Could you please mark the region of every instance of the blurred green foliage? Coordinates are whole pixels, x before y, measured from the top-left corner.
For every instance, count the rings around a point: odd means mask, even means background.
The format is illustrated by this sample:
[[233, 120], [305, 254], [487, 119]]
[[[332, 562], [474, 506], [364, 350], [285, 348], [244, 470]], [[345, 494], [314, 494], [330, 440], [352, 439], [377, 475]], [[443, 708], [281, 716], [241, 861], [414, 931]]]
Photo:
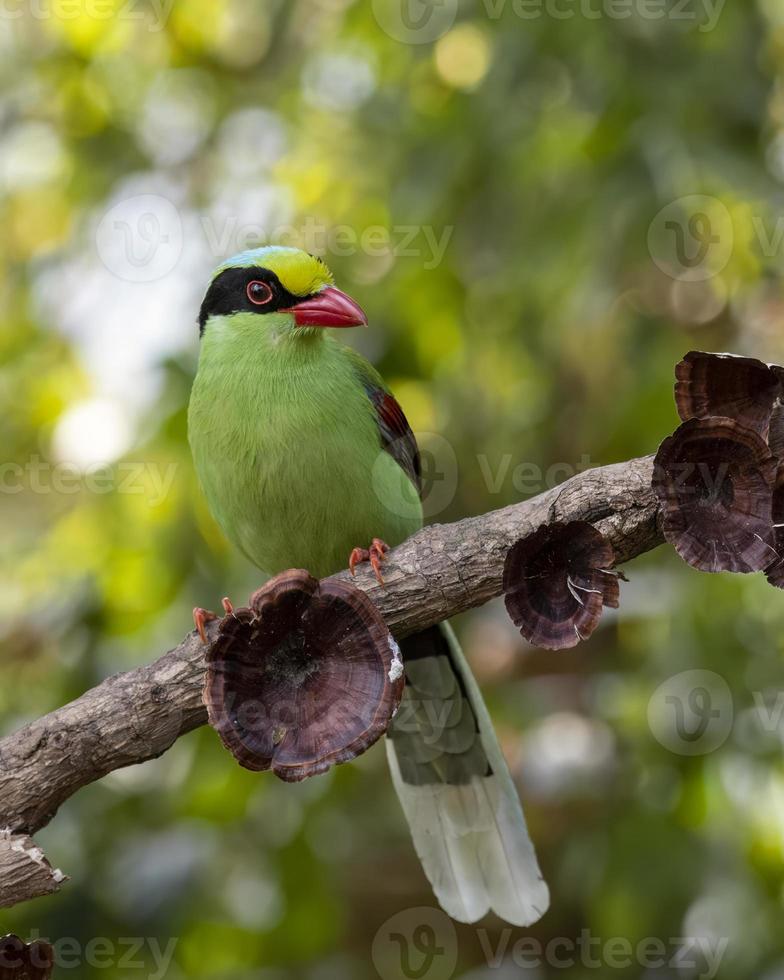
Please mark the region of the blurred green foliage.
[[[6, 2], [0, 9], [0, 426], [2, 437], [0, 708], [4, 733], [76, 696], [111, 673], [148, 661], [180, 640], [195, 604], [215, 607], [223, 593], [242, 600], [259, 578], [222, 540], [196, 487], [186, 442], [185, 409], [198, 351], [196, 315], [209, 270], [228, 254], [289, 227], [344, 228], [345, 239], [322, 238], [320, 249], [341, 284], [368, 310], [373, 328], [354, 339], [391, 382], [417, 432], [438, 434], [454, 452], [459, 475], [431, 518], [443, 522], [505, 505], [579, 469], [649, 453], [674, 428], [673, 365], [690, 348], [741, 352], [784, 363], [781, 229], [784, 173], [784, 6], [777, 0], [707, 6], [587, 5], [518, 5], [445, 0], [450, 23], [428, 43], [404, 43], [381, 29], [395, 5], [347, 0], [176, 0], [166, 11], [143, 5]], [[496, 602], [456, 624], [485, 691], [517, 779], [552, 897], [551, 911], [529, 932], [543, 944], [556, 937], [727, 939], [720, 978], [784, 978], [784, 775], [781, 726], [759, 724], [759, 698], [775, 706], [781, 689], [784, 601], [761, 578], [699, 575], [662, 548], [630, 566], [621, 605], [589, 643], [558, 655], [527, 649]], [[0, 915], [0, 930], [88, 942], [146, 937], [135, 956], [106, 955], [58, 973], [88, 978], [156, 976], [153, 945], [177, 939], [168, 978], [361, 978], [375, 976], [372, 939], [391, 915], [434, 903], [393, 796], [382, 749], [298, 787], [241, 771], [206, 728], [182, 739], [158, 761], [113, 774], [68, 802], [38, 841], [72, 878], [59, 895]], [[659, 743], [647, 723], [648, 699], [666, 678], [697, 667], [725, 678], [736, 710], [728, 740], [712, 754], [687, 758]], [[695, 194], [723, 231], [702, 275], [673, 273], [649, 230]], [[503, 927], [457, 927], [457, 976], [503, 980], [523, 974], [512, 963], [489, 969], [482, 937], [496, 949]], [[647, 971], [636, 963], [600, 975], [655, 978], [698, 975], [671, 965]], [[579, 963], [526, 970], [534, 978], [597, 976], [597, 969]], [[130, 253], [113, 250], [126, 227], [139, 238]], [[380, 229], [382, 245], [351, 246], [369, 229]]]

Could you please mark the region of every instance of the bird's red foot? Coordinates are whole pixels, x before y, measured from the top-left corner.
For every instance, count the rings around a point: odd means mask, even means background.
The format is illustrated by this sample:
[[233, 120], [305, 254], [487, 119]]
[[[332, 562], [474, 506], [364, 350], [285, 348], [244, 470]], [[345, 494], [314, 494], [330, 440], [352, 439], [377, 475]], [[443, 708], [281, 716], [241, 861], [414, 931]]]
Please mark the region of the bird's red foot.
[[[215, 620], [219, 617], [213, 612], [199, 607], [194, 607], [193, 612], [193, 618], [195, 626], [203, 643], [206, 644], [208, 641], [205, 627], [207, 623]], [[227, 596], [222, 599], [222, 606], [226, 615], [233, 613], [233, 605]]]
[[349, 564], [349, 569], [353, 577], [356, 574], [355, 569], [356, 565], [364, 562], [369, 561], [374, 572], [378, 582], [383, 585], [384, 581], [381, 572], [381, 563], [385, 560], [386, 554], [389, 550], [389, 546], [382, 540], [378, 538], [374, 538], [369, 549], [358, 548], [354, 548], [350, 555]]

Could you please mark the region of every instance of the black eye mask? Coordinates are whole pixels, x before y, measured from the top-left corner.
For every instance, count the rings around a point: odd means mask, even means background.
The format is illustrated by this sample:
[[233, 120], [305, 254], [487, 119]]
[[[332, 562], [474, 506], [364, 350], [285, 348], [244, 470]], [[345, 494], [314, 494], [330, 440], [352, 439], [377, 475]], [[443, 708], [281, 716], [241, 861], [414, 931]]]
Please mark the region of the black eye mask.
[[[293, 295], [283, 286], [275, 273], [268, 269], [256, 267], [226, 269], [217, 276], [210, 285], [202, 303], [198, 319], [201, 336], [204, 332], [207, 320], [212, 316], [244, 312], [264, 314], [290, 308], [310, 297]], [[266, 283], [272, 291], [272, 299], [263, 305], [254, 304], [247, 295], [248, 284], [254, 281], [260, 281]]]

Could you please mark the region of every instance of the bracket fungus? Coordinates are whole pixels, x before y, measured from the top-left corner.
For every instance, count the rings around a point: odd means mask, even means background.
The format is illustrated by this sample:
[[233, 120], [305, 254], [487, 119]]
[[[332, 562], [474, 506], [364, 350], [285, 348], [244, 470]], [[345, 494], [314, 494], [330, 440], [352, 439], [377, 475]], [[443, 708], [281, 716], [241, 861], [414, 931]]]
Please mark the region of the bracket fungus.
[[653, 488], [660, 503], [664, 536], [684, 561], [698, 569], [709, 572], [728, 571], [745, 573], [764, 570], [775, 558], [772, 510], [776, 463], [765, 441], [759, 433], [730, 418], [713, 417], [686, 421], [662, 443], [654, 461]]
[[352, 759], [370, 747], [386, 730], [402, 696], [404, 680], [399, 650], [377, 609], [365, 593], [347, 583], [329, 580], [320, 583], [305, 570], [289, 570], [275, 577], [251, 596], [249, 607], [235, 610], [221, 621], [217, 638], [207, 653], [207, 671], [204, 696], [210, 722], [242, 767], [257, 771], [271, 770], [285, 781], [298, 781]]
[[780, 464], [784, 464], [784, 405], [778, 403], [774, 408], [771, 416], [768, 437], [768, 444], [771, 452]]
[[611, 570], [615, 560], [612, 546], [597, 529], [586, 521], [542, 525], [533, 533], [517, 541], [508, 552], [504, 567], [503, 586], [507, 611], [525, 639], [533, 645], [553, 650], [569, 648], [588, 638], [597, 627], [604, 606], [618, 607], [620, 573]]
[[737, 355], [690, 351], [676, 366], [675, 400], [680, 418], [685, 421], [695, 418], [723, 417], [730, 418], [767, 438], [772, 413], [777, 400], [781, 396], [784, 370], [776, 365], [770, 365], [756, 359]]
[[778, 588], [784, 589], [784, 465], [778, 469], [776, 486], [774, 490], [772, 512], [774, 535], [774, 545], [777, 557], [774, 561], [766, 570], [767, 579], [770, 584]]
[[27, 944], [16, 935], [7, 935], [0, 938], [0, 980], [50, 980], [54, 965], [54, 950], [50, 944], [40, 940]]

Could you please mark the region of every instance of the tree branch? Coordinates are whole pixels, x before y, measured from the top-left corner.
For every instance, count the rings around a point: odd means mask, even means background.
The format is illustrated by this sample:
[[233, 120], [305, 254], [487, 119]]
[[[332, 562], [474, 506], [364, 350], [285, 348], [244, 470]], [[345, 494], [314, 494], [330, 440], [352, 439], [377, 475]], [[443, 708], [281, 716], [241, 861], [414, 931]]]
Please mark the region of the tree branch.
[[[363, 569], [354, 582], [373, 599], [393, 633], [399, 638], [482, 604], [501, 593], [504, 562], [511, 544], [546, 522], [581, 520], [593, 523], [613, 544], [619, 564], [661, 544], [657, 503], [651, 488], [653, 456], [584, 472], [533, 499], [457, 523], [426, 527], [388, 555], [383, 588]], [[75, 701], [35, 721], [0, 741], [0, 825], [16, 833], [33, 833], [51, 820], [60, 805], [80, 788], [117, 769], [154, 758], [166, 751], [180, 736], [205, 723], [207, 714], [202, 702], [205, 649], [193, 631], [179, 645], [151, 664], [109, 678]], [[52, 876], [35, 877], [8, 857], [20, 851], [0, 838], [0, 906], [52, 891]], [[213, 637], [218, 625], [212, 622], [208, 630]]]
[[0, 908], [8, 907], [30, 899], [58, 891], [61, 883], [66, 879], [61, 871], [52, 867], [40, 849], [34, 843], [30, 837], [24, 834], [14, 834], [9, 830], [0, 830]]

